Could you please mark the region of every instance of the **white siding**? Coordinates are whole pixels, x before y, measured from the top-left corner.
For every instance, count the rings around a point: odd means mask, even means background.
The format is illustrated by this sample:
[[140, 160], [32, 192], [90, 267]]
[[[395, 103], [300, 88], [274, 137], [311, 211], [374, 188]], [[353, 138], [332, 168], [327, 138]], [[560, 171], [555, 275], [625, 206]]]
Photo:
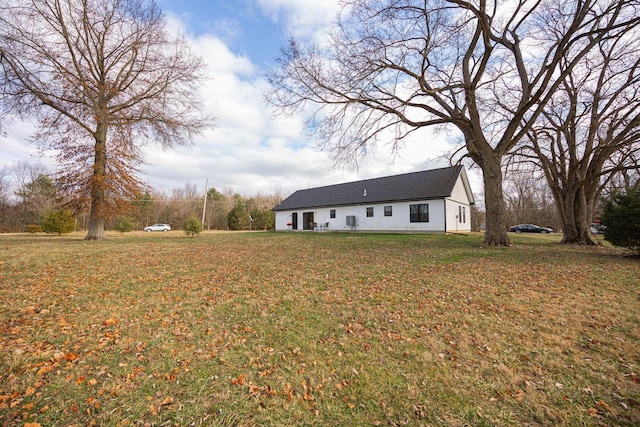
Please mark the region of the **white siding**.
[[[276, 211], [276, 230], [286, 230], [291, 228], [286, 224], [291, 222], [293, 212], [298, 212], [298, 230], [303, 230], [302, 220], [304, 212], [314, 212], [314, 221], [318, 224], [329, 224], [327, 230], [332, 231], [404, 231], [427, 232], [445, 232], [445, 214], [444, 210], [445, 202], [441, 200], [425, 200], [419, 201], [403, 202], [334, 207], [330, 208], [315, 208], [291, 211]], [[409, 205], [414, 204], [424, 204], [429, 205], [429, 222], [410, 222]], [[352, 215], [356, 217], [356, 228], [347, 226], [346, 217]], [[392, 216], [384, 216], [384, 206], [392, 206]], [[367, 217], [367, 207], [373, 207], [373, 217]], [[336, 209], [336, 218], [330, 218], [330, 209]]]
[[[275, 228], [280, 231], [291, 229], [292, 214], [297, 212], [298, 222], [298, 230], [303, 230], [304, 224], [304, 213], [313, 212], [313, 221], [317, 224], [323, 225], [328, 223], [327, 231], [378, 231], [401, 232], [469, 232], [471, 223], [470, 199], [463, 181], [467, 179], [463, 169], [452, 191], [451, 196], [445, 199], [414, 201], [403, 201], [391, 203], [359, 204], [360, 205], [301, 209], [275, 212]], [[410, 208], [411, 204], [429, 204], [429, 222], [410, 222]], [[347, 226], [346, 216], [356, 216], [356, 227]], [[392, 216], [384, 216], [384, 206], [392, 206]], [[373, 217], [367, 217], [367, 208], [373, 208]], [[330, 218], [330, 210], [335, 210], [335, 218]]]
[[446, 200], [447, 222], [447, 232], [471, 232], [470, 209], [468, 196], [462, 179], [458, 179], [453, 189], [450, 197]]
[[447, 232], [471, 232], [470, 207], [468, 204], [460, 203], [451, 199], [446, 199], [447, 223]]
[[451, 193], [450, 199], [460, 203], [469, 204], [469, 198], [467, 194], [463, 180], [459, 178], [456, 182], [453, 189]]

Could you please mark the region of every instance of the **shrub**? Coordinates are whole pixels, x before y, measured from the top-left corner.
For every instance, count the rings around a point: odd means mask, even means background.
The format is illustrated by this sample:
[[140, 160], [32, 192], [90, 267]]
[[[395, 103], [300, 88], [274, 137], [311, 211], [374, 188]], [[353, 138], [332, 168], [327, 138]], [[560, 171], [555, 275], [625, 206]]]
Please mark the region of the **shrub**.
[[41, 225], [32, 224], [28, 224], [30, 225], [27, 225], [27, 231], [30, 233], [37, 233], [42, 232], [44, 231]]
[[67, 209], [52, 209], [46, 213], [42, 226], [43, 230], [48, 233], [56, 233], [58, 234], [69, 233], [75, 230], [76, 226], [76, 220], [71, 211]]
[[191, 236], [198, 235], [203, 229], [202, 223], [196, 218], [192, 216], [186, 220], [186, 221], [183, 227], [183, 229], [188, 236]]
[[606, 225], [605, 234], [605, 239], [614, 245], [628, 248], [640, 256], [640, 190], [636, 190], [625, 194], [615, 194], [606, 202], [602, 222]]
[[134, 227], [133, 223], [129, 218], [122, 216], [121, 216], [116, 219], [114, 226], [114, 229], [119, 232], [123, 233], [132, 231]]

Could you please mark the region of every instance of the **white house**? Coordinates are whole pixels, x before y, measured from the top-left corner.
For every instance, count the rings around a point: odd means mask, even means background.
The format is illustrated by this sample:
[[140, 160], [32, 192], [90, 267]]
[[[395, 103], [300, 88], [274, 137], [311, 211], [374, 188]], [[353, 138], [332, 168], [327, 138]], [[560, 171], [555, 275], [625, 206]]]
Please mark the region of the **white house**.
[[450, 232], [467, 232], [471, 231], [470, 208], [475, 202], [465, 170], [462, 166], [450, 167], [307, 189], [296, 191], [274, 208], [276, 230], [310, 230], [351, 231], [415, 232], [445, 233]]

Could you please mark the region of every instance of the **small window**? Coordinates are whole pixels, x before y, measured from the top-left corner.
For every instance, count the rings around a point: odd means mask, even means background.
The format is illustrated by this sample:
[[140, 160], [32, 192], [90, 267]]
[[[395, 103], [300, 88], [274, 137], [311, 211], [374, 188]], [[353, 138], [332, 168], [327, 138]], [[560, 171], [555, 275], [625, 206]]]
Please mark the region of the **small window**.
[[335, 209], [331, 209], [330, 212], [330, 218], [335, 219], [336, 217], [336, 211]]
[[392, 206], [384, 206], [384, 215], [385, 217], [389, 217], [392, 216]]
[[374, 208], [372, 207], [367, 207], [366, 210], [366, 217], [374, 217]]
[[429, 222], [429, 213], [428, 204], [411, 204], [410, 207], [410, 222]]
[[460, 206], [459, 207], [458, 222], [461, 223], [466, 223], [466, 207]]

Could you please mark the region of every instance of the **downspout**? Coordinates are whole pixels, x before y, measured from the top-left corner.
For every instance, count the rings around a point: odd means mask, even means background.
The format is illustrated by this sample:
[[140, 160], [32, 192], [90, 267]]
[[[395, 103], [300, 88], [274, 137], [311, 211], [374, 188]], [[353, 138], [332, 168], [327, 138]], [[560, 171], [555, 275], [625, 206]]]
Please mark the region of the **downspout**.
[[446, 203], [447, 199], [445, 197], [444, 202], [444, 232], [446, 235], [447, 231], [447, 207]]

